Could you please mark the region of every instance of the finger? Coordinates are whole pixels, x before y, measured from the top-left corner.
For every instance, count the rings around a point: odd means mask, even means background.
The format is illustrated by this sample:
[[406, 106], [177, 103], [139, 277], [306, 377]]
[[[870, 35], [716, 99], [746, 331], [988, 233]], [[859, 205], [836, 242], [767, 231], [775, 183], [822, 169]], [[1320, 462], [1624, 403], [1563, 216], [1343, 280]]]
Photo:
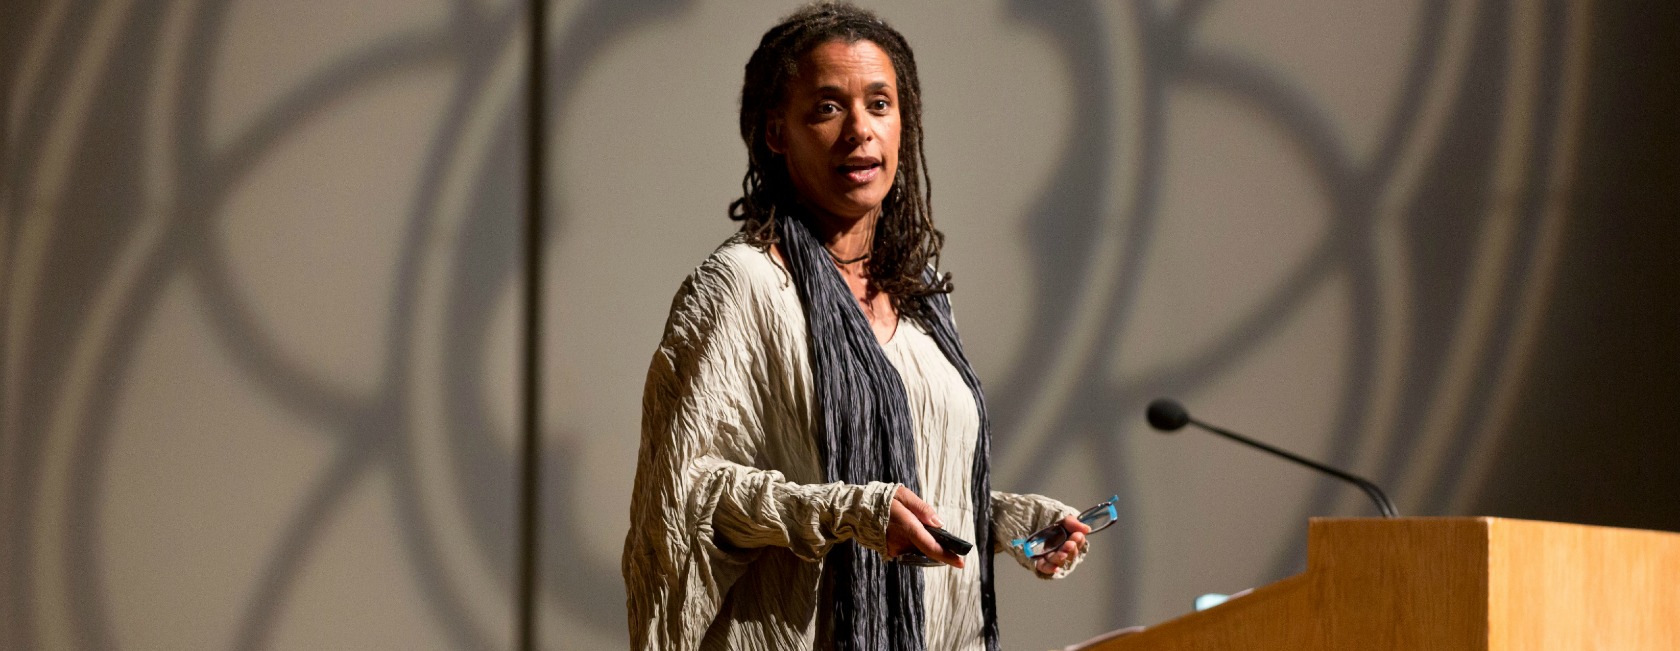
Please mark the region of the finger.
[[1074, 516], [1071, 515], [1064, 518], [1063, 525], [1066, 530], [1073, 534], [1082, 534], [1091, 532], [1091, 527], [1081, 522]]
[[1068, 564], [1069, 560], [1075, 557], [1078, 552], [1078, 546], [1071, 542], [1064, 542], [1064, 544], [1048, 554], [1038, 558], [1037, 565], [1042, 572], [1048, 574], [1053, 573], [1054, 569], [1064, 567]]
[[933, 507], [924, 501], [912, 491], [906, 487], [900, 486], [894, 497], [903, 503], [918, 520], [924, 523], [943, 528], [943, 523]]
[[[895, 556], [915, 548], [935, 560], [947, 561], [944, 557], [948, 555], [924, 526], [920, 519], [916, 516], [903, 496], [908, 495], [910, 499], [915, 499], [914, 493], [900, 487], [900, 495], [895, 495], [892, 507], [888, 546], [889, 553]], [[898, 531], [903, 544], [894, 544], [892, 530]]]
[[942, 523], [934, 509], [907, 487], [900, 486], [894, 496], [892, 508], [892, 517], [907, 544], [901, 547], [893, 543], [893, 536], [889, 536], [888, 552], [896, 556], [913, 547], [934, 560], [959, 568], [966, 566], [962, 557], [944, 549], [926, 529], [923, 523], [942, 528]]
[[1076, 549], [1083, 545], [1086, 539], [1085, 533], [1081, 532], [1074, 532], [1069, 535], [1068, 541], [1074, 546], [1072, 547]]
[[919, 536], [931, 539], [931, 535], [925, 529], [923, 525], [907, 505], [895, 497], [891, 505], [887, 544], [888, 556], [896, 556], [914, 549], [920, 549], [923, 545], [918, 542], [917, 537]]

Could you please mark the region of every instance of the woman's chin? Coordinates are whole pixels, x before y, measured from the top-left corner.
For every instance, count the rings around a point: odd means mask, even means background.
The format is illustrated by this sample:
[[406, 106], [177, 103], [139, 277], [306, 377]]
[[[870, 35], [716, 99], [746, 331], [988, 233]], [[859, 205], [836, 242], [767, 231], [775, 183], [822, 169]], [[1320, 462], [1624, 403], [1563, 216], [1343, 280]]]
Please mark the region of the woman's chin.
[[815, 205], [820, 210], [825, 221], [829, 221], [849, 224], [866, 219], [878, 212], [881, 206], [880, 200], [870, 203], [863, 201], [831, 201]]
[[887, 193], [883, 191], [862, 190], [844, 195], [834, 206], [838, 215], [850, 219], [857, 219], [867, 217], [876, 213], [880, 210]]

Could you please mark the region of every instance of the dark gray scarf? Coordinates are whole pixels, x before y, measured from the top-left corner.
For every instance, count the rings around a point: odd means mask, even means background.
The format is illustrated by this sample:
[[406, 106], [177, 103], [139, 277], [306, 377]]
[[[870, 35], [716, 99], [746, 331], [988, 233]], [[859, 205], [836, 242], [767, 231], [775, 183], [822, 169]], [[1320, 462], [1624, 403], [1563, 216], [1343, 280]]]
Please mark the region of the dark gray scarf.
[[[920, 494], [911, 418], [901, 377], [883, 352], [871, 328], [825, 250], [801, 220], [786, 214], [777, 219], [778, 238], [806, 314], [812, 369], [820, 415], [817, 442], [828, 480], [859, 484], [874, 481], [901, 483]], [[825, 559], [824, 574], [834, 596], [833, 639], [835, 648], [844, 651], [920, 651], [925, 648], [921, 568], [888, 563], [878, 554], [849, 541], [834, 547]], [[972, 392], [979, 411], [980, 428], [972, 471], [972, 501], [977, 535], [975, 561], [979, 564], [984, 629], [988, 650], [999, 649], [993, 577], [989, 490], [989, 424], [978, 379], [964, 355], [952, 321], [948, 296], [937, 294], [926, 299], [927, 329]]]

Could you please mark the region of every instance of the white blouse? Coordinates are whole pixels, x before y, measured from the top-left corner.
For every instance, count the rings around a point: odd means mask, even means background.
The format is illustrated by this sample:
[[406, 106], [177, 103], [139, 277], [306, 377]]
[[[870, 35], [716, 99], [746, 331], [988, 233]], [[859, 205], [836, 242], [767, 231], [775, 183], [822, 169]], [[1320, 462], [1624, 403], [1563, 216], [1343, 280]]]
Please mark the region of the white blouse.
[[[652, 362], [644, 392], [642, 438], [623, 562], [632, 642], [635, 649], [805, 649], [829, 647], [827, 599], [821, 593], [821, 562], [831, 545], [848, 540], [882, 553], [895, 483], [825, 483], [816, 444], [816, 407], [803, 311], [790, 277], [769, 254], [733, 238], [726, 242], [686, 279], [675, 297], [664, 335]], [[931, 337], [907, 318], [882, 348], [903, 379], [913, 422], [922, 498], [936, 509], [948, 531], [975, 541], [970, 481], [979, 421], [972, 393]], [[978, 563], [923, 569], [928, 649], [983, 649]], [[1055, 499], [993, 491], [992, 520], [998, 547], [1031, 571], [1033, 563], [1005, 544], [1076, 512]]]

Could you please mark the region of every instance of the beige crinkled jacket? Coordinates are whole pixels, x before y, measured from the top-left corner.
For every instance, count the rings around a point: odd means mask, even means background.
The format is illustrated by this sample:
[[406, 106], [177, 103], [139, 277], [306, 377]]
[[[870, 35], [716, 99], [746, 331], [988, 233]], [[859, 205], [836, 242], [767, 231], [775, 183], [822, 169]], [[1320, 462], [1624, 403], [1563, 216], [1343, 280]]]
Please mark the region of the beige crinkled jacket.
[[[815, 440], [817, 416], [804, 316], [792, 281], [771, 256], [734, 238], [726, 242], [687, 278], [674, 299], [664, 336], [651, 364], [644, 392], [642, 438], [623, 560], [632, 648], [769, 650], [828, 648], [827, 610], [820, 579], [822, 559], [833, 544], [848, 540], [881, 552], [895, 484], [825, 483]], [[972, 394], [929, 336], [905, 319], [883, 349], [903, 377], [913, 418], [923, 499], [935, 507], [948, 530], [964, 539], [975, 540], [969, 494], [971, 467], [979, 422]], [[983, 649], [977, 564], [923, 570], [928, 649]], [[1024, 536], [1076, 511], [1042, 496], [994, 492], [992, 521], [999, 543]], [[1032, 572], [1029, 561], [1007, 545], [999, 547]]]

